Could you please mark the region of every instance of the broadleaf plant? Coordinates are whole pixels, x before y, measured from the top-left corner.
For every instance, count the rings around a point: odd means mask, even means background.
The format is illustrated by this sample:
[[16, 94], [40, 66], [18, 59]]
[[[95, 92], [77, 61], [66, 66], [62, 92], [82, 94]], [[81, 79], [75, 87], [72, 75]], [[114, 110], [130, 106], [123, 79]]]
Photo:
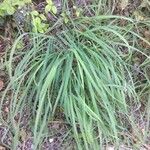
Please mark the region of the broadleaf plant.
[[13, 15], [17, 9], [19, 9], [27, 4], [33, 2], [30, 0], [4, 0], [4, 1], [0, 3], [0, 16], [3, 17], [7, 15]]
[[46, 0], [47, 3], [45, 7], [45, 12], [46, 14], [50, 12], [55, 15], [57, 14], [57, 8], [54, 4], [52, 0]]
[[44, 22], [48, 20], [47, 19], [44, 14], [39, 14], [39, 12], [35, 10], [30, 13], [32, 17], [32, 24], [33, 26], [32, 31], [38, 33], [38, 32], [41, 33], [45, 33], [47, 30], [49, 26], [50, 25]]

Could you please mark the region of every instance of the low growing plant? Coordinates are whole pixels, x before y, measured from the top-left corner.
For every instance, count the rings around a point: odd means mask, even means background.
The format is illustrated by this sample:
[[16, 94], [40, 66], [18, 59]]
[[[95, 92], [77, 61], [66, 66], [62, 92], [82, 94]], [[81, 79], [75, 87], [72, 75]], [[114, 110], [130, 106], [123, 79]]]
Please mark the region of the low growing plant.
[[17, 9], [19, 9], [26, 5], [26, 4], [31, 3], [31, 0], [4, 0], [4, 1], [0, 3], [0, 17], [3, 17], [7, 15], [13, 15]]
[[50, 12], [54, 14], [55, 16], [57, 13], [57, 7], [55, 6], [53, 1], [51, 0], [46, 0], [47, 3], [45, 7], [45, 12], [46, 14]]
[[30, 14], [32, 17], [32, 27], [33, 25], [32, 31], [38, 33], [45, 33], [47, 30], [49, 26], [49, 24], [45, 23], [47, 20], [47, 19], [44, 14], [39, 14], [39, 12], [35, 10], [30, 13]]

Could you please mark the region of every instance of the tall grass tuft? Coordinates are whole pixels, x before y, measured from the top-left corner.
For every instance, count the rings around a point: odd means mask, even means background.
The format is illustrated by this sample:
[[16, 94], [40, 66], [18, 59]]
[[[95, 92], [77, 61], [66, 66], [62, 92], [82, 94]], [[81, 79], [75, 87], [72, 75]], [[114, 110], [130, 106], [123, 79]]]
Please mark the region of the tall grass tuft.
[[[128, 43], [129, 39], [139, 38], [133, 31], [134, 25], [133, 21], [127, 18], [123, 18], [129, 23], [126, 27], [116, 26], [116, 24], [121, 17], [115, 16], [100, 16], [98, 17], [82, 18], [73, 23], [74, 28], [69, 27], [68, 29], [54, 36], [50, 36], [37, 34], [30, 34], [32, 46], [28, 50], [21, 52], [17, 52], [17, 43], [22, 39], [24, 35], [20, 36], [16, 41], [9, 55], [7, 66], [10, 78], [10, 82], [5, 92], [1, 101], [1, 107], [4, 102], [7, 93], [11, 92], [11, 99], [10, 112], [6, 123], [1, 114], [1, 118], [7, 125], [8, 121], [13, 130], [14, 137], [13, 148], [16, 149], [19, 138], [21, 116], [16, 123], [15, 118], [18, 113], [23, 113], [23, 110], [26, 105], [30, 106], [32, 110], [32, 120], [30, 124], [32, 128], [34, 140], [34, 149], [36, 149], [40, 146], [39, 144], [44, 137], [49, 135], [48, 134], [46, 129], [49, 122], [55, 120], [54, 117], [57, 109], [61, 108], [65, 114], [66, 120], [70, 125], [72, 129], [72, 133], [77, 145], [78, 149], [84, 149], [89, 150], [93, 149], [97, 150], [107, 141], [114, 142], [119, 146], [120, 138], [120, 133], [126, 129], [121, 123], [123, 118], [127, 118], [129, 122], [129, 103], [138, 102], [139, 100], [133, 80], [131, 70], [131, 66], [129, 63], [134, 52], [140, 53], [149, 59], [147, 55], [139, 49], [134, 47], [134, 42]], [[16, 64], [15, 59], [17, 54], [21, 59]], [[120, 51], [120, 47], [124, 49]]]

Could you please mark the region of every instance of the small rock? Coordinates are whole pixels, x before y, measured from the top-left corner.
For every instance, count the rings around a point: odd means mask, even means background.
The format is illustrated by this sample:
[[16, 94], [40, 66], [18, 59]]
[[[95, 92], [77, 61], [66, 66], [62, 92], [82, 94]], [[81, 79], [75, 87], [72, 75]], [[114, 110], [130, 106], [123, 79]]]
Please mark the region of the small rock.
[[55, 140], [50, 138], [49, 141], [51, 143]]

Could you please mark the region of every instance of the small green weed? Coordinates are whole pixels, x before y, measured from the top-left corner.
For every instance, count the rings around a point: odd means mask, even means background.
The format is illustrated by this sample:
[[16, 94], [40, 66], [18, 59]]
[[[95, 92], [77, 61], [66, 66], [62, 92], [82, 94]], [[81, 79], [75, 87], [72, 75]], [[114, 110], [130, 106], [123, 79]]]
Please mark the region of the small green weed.
[[27, 4], [32, 2], [30, 1], [32, 0], [4, 0], [4, 1], [0, 3], [0, 16], [3, 17], [7, 15], [13, 15], [17, 9], [21, 8]]
[[47, 4], [45, 8], [45, 13], [47, 14], [49, 12], [53, 13], [55, 16], [57, 13], [57, 8], [54, 4], [52, 0], [46, 0]]
[[43, 23], [47, 21], [47, 19], [44, 14], [39, 14], [39, 12], [35, 10], [30, 13], [32, 17], [32, 22], [33, 26], [32, 31], [36, 33], [39, 33], [37, 32], [41, 33], [45, 33], [47, 30], [49, 26], [49, 24], [45, 23]]

